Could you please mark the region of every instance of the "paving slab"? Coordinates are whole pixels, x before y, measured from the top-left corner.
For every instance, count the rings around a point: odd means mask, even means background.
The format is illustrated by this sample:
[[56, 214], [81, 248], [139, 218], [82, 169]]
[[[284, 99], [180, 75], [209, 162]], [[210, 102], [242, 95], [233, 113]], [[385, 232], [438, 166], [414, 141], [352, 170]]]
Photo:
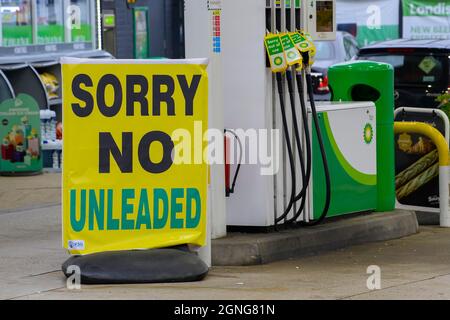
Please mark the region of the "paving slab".
[[0, 176], [0, 213], [10, 212], [21, 209], [37, 208], [61, 203], [61, 173], [44, 173], [40, 175], [11, 177], [5, 176]]

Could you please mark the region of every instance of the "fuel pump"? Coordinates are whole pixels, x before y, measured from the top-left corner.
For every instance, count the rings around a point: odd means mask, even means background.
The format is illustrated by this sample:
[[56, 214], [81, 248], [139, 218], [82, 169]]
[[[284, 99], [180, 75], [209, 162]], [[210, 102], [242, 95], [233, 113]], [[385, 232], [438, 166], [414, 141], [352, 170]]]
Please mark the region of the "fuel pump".
[[[211, 85], [210, 106], [215, 115], [220, 116], [219, 107], [223, 105], [223, 123], [225, 128], [234, 130], [242, 142], [243, 152], [242, 167], [237, 163], [227, 163], [224, 172], [226, 186], [212, 188], [214, 192], [222, 191], [226, 204], [226, 220], [227, 230], [269, 231], [279, 224], [289, 225], [317, 220], [322, 210], [326, 212], [325, 200], [326, 178], [319, 171], [324, 171], [312, 110], [321, 113], [323, 108], [310, 107], [308, 99], [308, 73], [313, 62], [315, 49], [312, 40], [333, 40], [335, 29], [334, 0], [313, 1], [299, 0], [238, 0], [216, 1], [185, 1], [185, 27], [186, 57], [209, 56], [209, 77]], [[226, 132], [225, 146], [234, 149], [239, 142], [231, 132]], [[249, 161], [248, 153], [257, 144], [256, 162]], [[222, 225], [223, 221], [213, 213], [212, 223]], [[263, 42], [270, 46], [270, 55], [264, 47]], [[260, 158], [259, 151], [266, 152], [264, 159]], [[252, 134], [259, 140], [251, 144]], [[259, 130], [263, 130], [267, 136], [259, 136]], [[330, 146], [325, 138], [325, 149]], [[315, 196], [318, 190], [321, 197]], [[325, 150], [330, 156], [330, 149]], [[264, 145], [265, 151], [259, 148]]]
[[[318, 118], [314, 100], [310, 66], [312, 65], [315, 54], [315, 47], [309, 34], [298, 32], [280, 34], [268, 34], [264, 40], [272, 72], [276, 74], [277, 85], [286, 144], [289, 160], [292, 183], [291, 184], [292, 188], [289, 203], [282, 215], [275, 220], [278, 223], [287, 217], [295, 201], [302, 200], [298, 210], [288, 222], [295, 222], [304, 208], [305, 202], [306, 191], [309, 184], [311, 172], [311, 143], [307, 118], [306, 99], [303, 88], [303, 80], [301, 74], [297, 71], [305, 69], [307, 91], [311, 107], [313, 121], [319, 144], [325, 176], [326, 195], [324, 207], [322, 213], [319, 218], [311, 222], [303, 221], [299, 223], [304, 226], [310, 226], [319, 224], [326, 216], [330, 204], [331, 192], [331, 185], [329, 169]], [[288, 87], [293, 121], [294, 137], [298, 151], [302, 178], [302, 188], [299, 194], [295, 195], [295, 189], [296, 177], [294, 159], [291, 144], [291, 138], [289, 133], [286, 115], [283, 87], [283, 81], [286, 77]], [[306, 138], [305, 142], [307, 151], [306, 171], [301, 143], [300, 132], [297, 120], [297, 113], [295, 107], [295, 92], [293, 88], [293, 83], [291, 71], [287, 71], [288, 67], [296, 65], [294, 71], [297, 82], [298, 90], [302, 112], [303, 125]]]

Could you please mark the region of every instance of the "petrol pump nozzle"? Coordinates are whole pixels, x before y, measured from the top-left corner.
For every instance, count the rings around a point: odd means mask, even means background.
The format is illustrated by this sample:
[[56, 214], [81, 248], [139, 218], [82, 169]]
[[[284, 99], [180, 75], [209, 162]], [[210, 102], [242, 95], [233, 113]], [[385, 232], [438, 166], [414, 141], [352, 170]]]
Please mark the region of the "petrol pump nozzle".
[[[321, 223], [326, 216], [330, 205], [331, 197], [331, 184], [329, 168], [318, 118], [314, 98], [311, 74], [311, 66], [314, 62], [316, 50], [314, 43], [310, 35], [305, 32], [299, 32], [298, 35], [294, 34], [293, 39], [302, 56], [303, 60], [302, 63], [305, 70], [306, 77], [307, 93], [310, 103], [312, 116], [322, 159], [325, 177], [326, 197], [324, 207], [320, 216], [318, 219], [311, 222], [301, 222], [300, 225], [307, 226], [313, 226]], [[298, 91], [302, 108], [303, 116], [305, 119], [307, 115], [306, 106], [306, 97], [304, 96], [303, 85], [303, 80], [301, 75], [297, 73], [297, 81]], [[306, 181], [309, 183], [311, 171], [309, 167], [309, 171], [307, 168]], [[300, 211], [288, 222], [295, 222], [301, 212]], [[309, 152], [308, 156], [307, 163], [311, 165], [311, 156]], [[310, 141], [309, 132], [304, 134], [307, 136], [307, 142]], [[307, 127], [308, 123], [305, 123], [305, 127]], [[307, 148], [311, 146], [307, 144]], [[311, 152], [310, 148], [308, 151]]]
[[295, 201], [296, 183], [295, 163], [293, 153], [291, 141], [285, 108], [284, 89], [283, 84], [285, 73], [288, 67], [287, 59], [280, 35], [268, 33], [265, 37], [264, 42], [269, 59], [272, 73], [274, 73], [276, 79], [280, 105], [282, 120], [283, 124], [283, 128], [289, 161], [291, 177], [292, 181], [291, 186], [291, 193], [288, 204], [281, 216], [275, 218], [275, 225], [287, 217]]
[[281, 73], [285, 72], [288, 66], [286, 55], [283, 46], [281, 38], [279, 34], [267, 33], [264, 39], [264, 43], [266, 48], [267, 55], [269, 59], [271, 71], [274, 73]]
[[310, 60], [310, 56], [309, 51], [305, 51], [307, 52], [301, 52], [303, 59], [303, 67], [305, 70], [305, 72], [308, 72], [308, 69], [310, 74], [310, 64], [309, 66]]
[[[326, 197], [324, 209], [319, 219], [311, 222], [302, 222], [301, 225], [308, 226], [319, 224], [326, 217], [330, 203], [331, 191], [331, 187], [329, 170], [320, 129], [312, 91], [311, 68], [315, 54], [315, 48], [314, 44], [296, 31], [295, 33], [273, 34], [267, 34], [264, 41], [271, 66], [271, 70], [276, 76], [277, 86], [284, 132], [291, 173], [292, 187], [290, 200], [282, 215], [275, 218], [275, 225], [284, 219], [287, 222], [295, 222], [303, 210], [305, 203], [307, 187], [309, 183], [311, 175], [311, 140], [309, 134], [306, 105], [305, 98], [303, 92], [302, 78], [298, 71], [302, 65], [305, 69], [307, 89], [310, 100], [312, 116], [319, 143], [325, 173], [326, 185]], [[296, 182], [295, 163], [285, 108], [283, 79], [287, 79], [293, 119], [295, 137], [300, 157], [302, 178], [303, 182], [302, 191], [296, 196]], [[305, 173], [305, 165], [303, 157], [301, 143], [296, 115], [295, 104], [295, 99], [292, 81], [292, 76], [290, 71], [286, 72], [289, 66], [297, 65], [297, 68], [293, 70], [297, 78], [297, 84], [301, 102], [305, 133], [305, 137], [307, 137], [307, 167]], [[294, 203], [300, 199], [302, 200], [300, 208], [290, 220], [286, 219]], [[297, 57], [293, 55], [288, 56], [286, 52], [301, 54]]]

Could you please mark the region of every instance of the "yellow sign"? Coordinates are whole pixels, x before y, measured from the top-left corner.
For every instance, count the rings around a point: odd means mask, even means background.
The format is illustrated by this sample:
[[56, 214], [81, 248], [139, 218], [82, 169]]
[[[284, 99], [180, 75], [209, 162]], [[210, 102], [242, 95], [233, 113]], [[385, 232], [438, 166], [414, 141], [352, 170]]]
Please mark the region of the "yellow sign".
[[[97, 60], [64, 58], [62, 63], [64, 110], [63, 207], [63, 246], [73, 254], [84, 254], [106, 251], [166, 247], [188, 243], [201, 246], [205, 244], [208, 165], [201, 159], [191, 163], [185, 154], [197, 154], [206, 148], [207, 143], [202, 137], [208, 127], [208, 82], [206, 70], [207, 59], [181, 60]], [[174, 136], [192, 137], [193, 144], [179, 141]], [[200, 136], [200, 142], [193, 137]]]

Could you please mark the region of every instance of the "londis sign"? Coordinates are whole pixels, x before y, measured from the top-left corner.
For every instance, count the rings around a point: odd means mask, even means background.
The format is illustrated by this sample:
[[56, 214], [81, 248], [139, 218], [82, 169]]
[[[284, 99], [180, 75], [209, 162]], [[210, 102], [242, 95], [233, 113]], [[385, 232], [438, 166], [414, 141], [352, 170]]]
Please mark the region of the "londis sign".
[[64, 58], [62, 62], [64, 109], [63, 208], [63, 244], [72, 254], [83, 254], [105, 251], [164, 247], [188, 243], [198, 245], [204, 245], [206, 228], [206, 203], [208, 166], [205, 161], [188, 162], [177, 159], [188, 153], [195, 153], [206, 147], [206, 142], [182, 144], [184, 148], [181, 153], [174, 138], [174, 132], [184, 132], [186, 137], [204, 133], [208, 128], [208, 82], [206, 70], [207, 60], [97, 60]]

